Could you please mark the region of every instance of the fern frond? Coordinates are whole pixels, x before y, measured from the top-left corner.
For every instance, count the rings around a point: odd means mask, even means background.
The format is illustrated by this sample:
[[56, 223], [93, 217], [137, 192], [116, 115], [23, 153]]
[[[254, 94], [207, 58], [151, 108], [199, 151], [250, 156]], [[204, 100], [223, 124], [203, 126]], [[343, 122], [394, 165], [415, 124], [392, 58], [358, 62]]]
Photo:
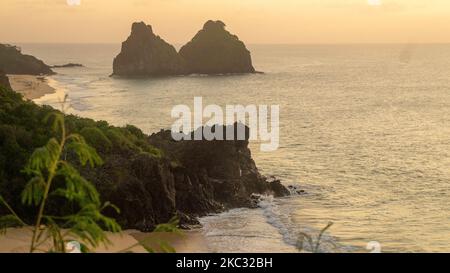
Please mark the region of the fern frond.
[[57, 112], [53, 112], [48, 114], [44, 117], [44, 122], [47, 123], [52, 123], [52, 130], [55, 132], [60, 132], [63, 130], [64, 126], [64, 115], [61, 113]]
[[66, 186], [64, 189], [58, 189], [51, 194], [61, 195], [65, 197], [69, 200], [78, 202], [82, 207], [83, 205], [93, 203], [99, 206], [100, 204], [100, 198], [98, 193], [95, 187], [91, 183], [81, 176], [79, 172], [73, 167], [69, 164], [65, 162], [61, 162], [59, 169], [57, 171], [57, 175], [63, 176], [65, 178]]
[[77, 155], [79, 160], [82, 165], [83, 166], [84, 166], [88, 163], [92, 168], [103, 164], [103, 162], [101, 158], [97, 153], [95, 149], [91, 147], [84, 142], [77, 142], [73, 141], [68, 144], [67, 145], [67, 149], [73, 151]]
[[154, 231], [155, 232], [169, 232], [181, 234], [181, 232], [179, 228], [178, 229], [179, 219], [176, 217], [174, 217], [170, 219], [168, 223], [162, 224], [157, 225]]
[[42, 200], [44, 194], [45, 188], [45, 183], [44, 179], [40, 176], [35, 176], [27, 183], [23, 191], [22, 190], [21, 199], [22, 203], [26, 205], [35, 205], [35, 206], [39, 205]]
[[176, 253], [176, 252], [175, 248], [170, 245], [170, 244], [165, 241], [161, 241], [159, 244], [160, 247], [163, 253]]

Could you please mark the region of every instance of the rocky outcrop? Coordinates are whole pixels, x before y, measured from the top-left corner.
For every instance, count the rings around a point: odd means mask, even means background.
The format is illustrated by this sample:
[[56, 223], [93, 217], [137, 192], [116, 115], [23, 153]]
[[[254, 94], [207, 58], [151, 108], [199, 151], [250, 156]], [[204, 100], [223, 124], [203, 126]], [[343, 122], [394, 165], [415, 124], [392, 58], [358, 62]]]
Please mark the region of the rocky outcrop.
[[54, 74], [50, 67], [40, 60], [35, 57], [30, 55], [26, 55], [22, 54], [20, 48], [15, 46], [0, 44], [0, 69], [4, 71], [7, 74], [17, 74], [40, 75], [42, 74], [47, 75]]
[[5, 87], [9, 89], [11, 89], [10, 83], [8, 78], [2, 70], [0, 70], [0, 86]]
[[95, 184], [104, 199], [110, 201], [122, 210], [120, 214], [112, 214], [124, 228], [131, 228], [146, 231], [151, 230], [156, 224], [168, 221], [172, 217], [178, 214], [183, 224], [194, 224], [196, 217], [237, 207], [257, 207], [257, 201], [252, 194], [271, 194], [279, 197], [289, 195], [289, 191], [278, 181], [270, 181], [260, 174], [251, 156], [247, 141], [185, 141], [175, 142], [172, 138], [170, 130], [165, 130], [149, 137], [149, 143], [163, 151], [164, 157], [158, 159], [151, 155], [143, 153], [132, 155], [111, 157], [105, 158], [105, 164], [100, 168], [84, 170], [84, 175]]
[[123, 42], [121, 51], [118, 56], [114, 59], [113, 66], [113, 75], [131, 77], [141, 77], [171, 75], [177, 75], [185, 73], [185, 68], [183, 60], [178, 54], [175, 48], [153, 33], [152, 27], [142, 22], [133, 24], [131, 34], [125, 42]]
[[238, 37], [228, 32], [225, 28], [225, 24], [221, 21], [210, 21], [204, 24], [203, 29], [199, 31], [191, 41], [181, 48], [179, 53], [186, 60], [188, 73], [211, 74], [242, 73], [253, 73], [256, 71], [252, 65], [251, 54], [244, 44]]
[[[185, 212], [190, 213], [195, 213], [202, 210], [191, 206], [197, 204], [203, 204], [202, 199], [210, 201], [206, 205], [217, 202], [222, 206], [226, 208], [245, 206], [252, 206], [252, 202], [250, 198], [252, 193], [261, 193], [275, 194], [281, 196], [288, 195], [280, 188], [276, 187], [260, 174], [252, 157], [248, 144], [248, 140], [242, 141], [238, 140], [230, 141], [182, 141], [176, 142], [172, 140], [171, 132], [169, 130], [156, 133], [150, 137], [150, 144], [163, 150], [167, 157], [177, 163], [175, 169], [178, 174], [182, 173], [184, 178], [176, 183], [177, 188], [188, 185], [203, 184], [195, 192], [205, 191], [201, 199], [197, 197], [193, 196], [187, 198], [188, 202], [183, 202], [183, 199], [178, 200]], [[224, 127], [224, 134], [232, 127]], [[197, 198], [197, 202], [191, 202]]]

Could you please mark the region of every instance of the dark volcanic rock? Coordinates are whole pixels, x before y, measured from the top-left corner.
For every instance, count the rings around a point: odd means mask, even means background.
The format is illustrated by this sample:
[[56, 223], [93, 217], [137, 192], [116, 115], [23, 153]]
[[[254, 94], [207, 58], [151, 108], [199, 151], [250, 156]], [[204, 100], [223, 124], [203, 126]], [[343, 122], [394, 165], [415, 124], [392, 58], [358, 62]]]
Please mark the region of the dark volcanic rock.
[[53, 65], [52, 68], [68, 68], [79, 67], [83, 67], [83, 65], [82, 64], [72, 63], [67, 63], [69, 64], [59, 65]]
[[225, 28], [225, 24], [221, 21], [210, 21], [206, 22], [202, 30], [199, 31], [192, 40], [180, 49], [180, 55], [186, 60], [188, 73], [211, 74], [244, 73], [254, 73], [255, 71], [252, 62], [250, 53], [243, 42], [239, 40], [237, 36], [230, 34]]
[[204, 26], [189, 43], [182, 47], [178, 54], [173, 46], [167, 43], [162, 39], [154, 34], [151, 27], [142, 22], [133, 24], [131, 35], [122, 45], [121, 53], [114, 59], [113, 68], [113, 75], [129, 77], [143, 77], [168, 75], [203, 74], [255, 73], [250, 53], [243, 42], [239, 40], [237, 36], [233, 35], [225, 30], [225, 24], [220, 21], [213, 21], [209, 20]]
[[162, 131], [150, 137], [150, 143], [154, 146], [162, 149], [170, 160], [176, 164], [172, 167], [174, 174], [176, 194], [176, 209], [189, 214], [200, 215], [217, 210], [239, 207], [254, 207], [254, 202], [251, 194], [272, 194], [276, 196], [284, 196], [289, 195], [289, 191], [280, 184], [279, 180], [270, 182], [260, 174], [252, 157], [247, 140], [243, 141], [238, 140], [232, 141], [182, 141], [176, 142], [172, 140], [171, 131]]
[[49, 66], [42, 61], [30, 55], [26, 55], [22, 54], [19, 48], [14, 46], [8, 45], [0, 44], [0, 69], [4, 71], [7, 74], [20, 74], [39, 75], [44, 74], [48, 75], [54, 73]]
[[5, 88], [11, 89], [10, 83], [8, 78], [2, 70], [0, 70], [0, 86], [7, 87]]
[[271, 191], [275, 197], [281, 197], [285, 196], [290, 195], [290, 191], [283, 185], [282, 185], [280, 180], [275, 180], [270, 182], [270, 187]]
[[175, 215], [179, 216], [182, 225], [198, 224], [196, 217], [237, 207], [256, 207], [254, 194], [272, 194], [276, 196], [285, 196], [290, 194], [279, 181], [270, 182], [260, 174], [251, 156], [247, 141], [184, 141], [176, 142], [172, 139], [171, 132], [167, 129], [149, 137], [149, 143], [165, 152], [165, 156], [159, 159], [147, 154], [143, 154], [126, 156], [122, 155], [105, 159], [105, 165], [95, 169], [84, 170], [84, 175], [95, 184], [104, 200], [108, 200], [122, 210], [119, 215], [112, 214], [124, 228], [134, 228], [144, 231], [150, 231], [156, 224], [166, 222]]
[[95, 184], [103, 199], [108, 200], [120, 208], [121, 212], [119, 215], [113, 215], [124, 228], [135, 228], [144, 231], [150, 231], [156, 224], [167, 222], [176, 214], [175, 185], [174, 175], [168, 162], [162, 161], [151, 156], [143, 153], [139, 155], [133, 155], [129, 157], [121, 155], [109, 160], [100, 168], [95, 169], [85, 174]]
[[113, 75], [121, 76], [136, 77], [171, 75], [179, 75], [185, 72], [183, 61], [173, 46], [169, 44], [159, 37], [154, 34], [150, 25], [147, 25], [143, 22], [132, 24], [132, 30], [131, 34], [128, 38], [122, 45], [122, 49], [119, 55], [114, 59], [113, 68]]

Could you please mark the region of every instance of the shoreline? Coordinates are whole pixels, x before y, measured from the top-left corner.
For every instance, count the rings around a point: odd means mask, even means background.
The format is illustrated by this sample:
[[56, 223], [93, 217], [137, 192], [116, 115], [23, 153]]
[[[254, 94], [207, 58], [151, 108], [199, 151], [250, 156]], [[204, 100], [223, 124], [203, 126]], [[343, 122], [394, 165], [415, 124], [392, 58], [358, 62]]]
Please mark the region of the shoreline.
[[46, 95], [56, 93], [56, 89], [49, 84], [47, 76], [23, 75], [14, 75], [8, 74], [9, 81], [12, 88], [15, 92], [22, 94], [25, 99], [29, 100], [33, 100], [41, 98]]
[[[120, 233], [114, 233], [106, 232], [108, 239], [112, 244], [102, 245], [92, 250], [93, 253], [117, 253], [121, 252], [144, 253], [150, 253], [141, 245], [135, 244], [143, 244], [158, 253], [161, 251], [159, 244], [165, 242], [175, 249], [177, 253], [208, 253], [209, 250], [207, 246], [205, 237], [200, 229], [183, 231], [181, 235], [173, 233], [144, 233], [137, 230], [125, 230]], [[20, 228], [8, 228], [6, 234], [0, 234], [0, 253], [28, 253], [32, 234], [31, 229], [24, 227]], [[43, 248], [50, 249], [51, 245], [50, 241], [43, 244]]]

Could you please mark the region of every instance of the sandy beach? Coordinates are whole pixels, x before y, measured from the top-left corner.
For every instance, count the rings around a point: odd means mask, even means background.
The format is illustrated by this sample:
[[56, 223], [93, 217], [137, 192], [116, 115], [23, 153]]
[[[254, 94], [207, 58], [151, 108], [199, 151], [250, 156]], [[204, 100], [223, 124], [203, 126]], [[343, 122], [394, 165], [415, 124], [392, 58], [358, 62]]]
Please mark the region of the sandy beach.
[[158, 252], [160, 251], [159, 243], [165, 242], [175, 249], [177, 253], [210, 253], [211, 251], [208, 247], [204, 236], [201, 230], [197, 229], [190, 230], [184, 231], [182, 235], [171, 233], [144, 233], [140, 232], [134, 233], [130, 233], [131, 236], [142, 243]]
[[[106, 233], [111, 244], [107, 246], [102, 245], [91, 251], [97, 253], [118, 253], [122, 252], [143, 253], [148, 253], [146, 250], [139, 242], [154, 250], [156, 252], [161, 252], [160, 243], [165, 242], [175, 249], [177, 253], [203, 253], [208, 252], [205, 240], [200, 230], [195, 230], [185, 231], [182, 235], [165, 233], [143, 233], [136, 230], [126, 230], [119, 234]], [[7, 234], [0, 234], [0, 253], [28, 253], [32, 233], [30, 228], [12, 228], [7, 230]], [[51, 246], [50, 240], [42, 245], [42, 249], [49, 249]]]
[[47, 80], [44, 76], [24, 75], [7, 75], [9, 79], [12, 89], [17, 92], [23, 95], [25, 99], [33, 100], [41, 97], [47, 94], [51, 94], [55, 92], [55, 89], [48, 84]]

